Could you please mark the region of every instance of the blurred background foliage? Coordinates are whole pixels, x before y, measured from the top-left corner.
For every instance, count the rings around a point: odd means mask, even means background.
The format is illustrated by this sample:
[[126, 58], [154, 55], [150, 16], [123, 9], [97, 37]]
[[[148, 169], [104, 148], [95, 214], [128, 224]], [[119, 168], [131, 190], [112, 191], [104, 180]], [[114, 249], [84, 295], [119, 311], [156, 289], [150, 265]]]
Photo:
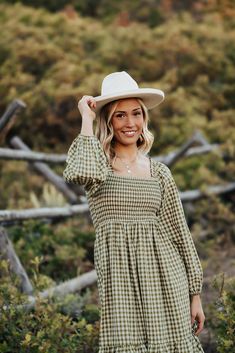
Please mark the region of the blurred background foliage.
[[[52, 14], [41, 8], [37, 10], [18, 4], [10, 5], [0, 4], [0, 19], [4, 34], [0, 39], [0, 90], [1, 96], [0, 111], [4, 111], [7, 104], [16, 97], [23, 99], [28, 105], [24, 115], [18, 118], [9, 134], [20, 134], [26, 143], [36, 149], [53, 147], [54, 152], [63, 152], [78, 132], [80, 123], [77, 107], [78, 98], [85, 94], [98, 95], [103, 77], [112, 71], [127, 70], [142, 86], [158, 87], [166, 92], [166, 102], [151, 113], [151, 127], [156, 133], [156, 141], [152, 153], [161, 153], [174, 146], [180, 145], [186, 139], [196, 126], [202, 130], [211, 143], [218, 142], [235, 141], [234, 129], [227, 129], [227, 125], [234, 127], [234, 112], [235, 40], [235, 28], [233, 18], [224, 11], [199, 11], [200, 16], [188, 11], [174, 11], [159, 25], [152, 28], [134, 18], [123, 25], [120, 21], [123, 13], [117, 13], [112, 22], [107, 24], [92, 18], [85, 17], [74, 11], [71, 16], [71, 9]], [[117, 2], [110, 2], [114, 6], [113, 12]], [[149, 7], [144, 5], [139, 11]], [[38, 1], [37, 5], [45, 3]]]
[[[193, 1], [149, 0], [132, 1], [128, 0], [112, 1], [105, 0], [57, 1], [4, 1], [0, 0], [0, 21], [2, 34], [0, 38], [0, 115], [14, 98], [21, 98], [28, 106], [15, 120], [5, 137], [5, 147], [12, 136], [19, 135], [32, 150], [56, 153], [66, 153], [72, 141], [80, 131], [81, 121], [77, 108], [78, 99], [84, 94], [99, 95], [103, 77], [113, 71], [126, 70], [138, 81], [141, 87], [158, 87], [167, 94], [164, 103], [150, 113], [150, 128], [156, 137], [150, 154], [154, 156], [168, 153], [182, 145], [196, 129], [200, 130], [209, 143], [220, 143], [220, 153], [214, 152], [182, 159], [172, 168], [179, 190], [200, 189], [204, 190], [207, 186], [234, 181], [235, 128], [235, 6], [234, 1], [224, 0]], [[205, 329], [201, 336], [206, 353], [217, 352], [230, 352], [234, 344], [234, 275], [234, 248], [235, 230], [234, 195], [230, 193], [218, 196], [211, 195], [185, 208], [187, 217], [204, 270], [205, 281], [202, 295], [206, 318]], [[31, 315], [32, 320], [24, 320], [24, 313], [12, 311], [4, 313], [1, 322], [0, 352], [96, 352], [99, 321], [97, 289], [95, 285], [77, 295], [72, 295], [61, 301], [40, 303]], [[9, 235], [22, 262], [31, 279], [35, 280], [35, 272], [31, 271], [36, 257], [42, 257], [34, 285], [39, 290], [84, 273], [94, 268], [93, 256], [94, 230], [83, 217], [75, 217], [68, 220], [47, 222], [29, 221], [8, 227]], [[38, 207], [64, 206], [68, 203], [61, 194], [30, 168], [26, 162], [0, 160], [1, 186], [0, 209], [20, 209]], [[2, 303], [18, 304], [23, 300], [4, 262], [1, 266], [0, 298]], [[224, 272], [229, 276], [226, 289], [220, 297], [218, 287], [212, 285], [212, 277]], [[63, 332], [64, 347], [59, 340], [52, 340], [45, 331], [51, 326], [50, 337], [56, 337]], [[61, 176], [64, 166], [53, 166], [54, 171]], [[71, 316], [74, 323], [67, 320]]]

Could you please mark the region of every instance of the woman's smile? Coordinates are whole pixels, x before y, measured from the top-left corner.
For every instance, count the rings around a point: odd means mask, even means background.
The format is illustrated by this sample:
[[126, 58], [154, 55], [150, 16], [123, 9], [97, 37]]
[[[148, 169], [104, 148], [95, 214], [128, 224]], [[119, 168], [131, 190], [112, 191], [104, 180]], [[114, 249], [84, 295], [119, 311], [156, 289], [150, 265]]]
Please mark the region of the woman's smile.
[[123, 134], [128, 137], [133, 137], [135, 135], [136, 131], [132, 130], [133, 131], [122, 131]]

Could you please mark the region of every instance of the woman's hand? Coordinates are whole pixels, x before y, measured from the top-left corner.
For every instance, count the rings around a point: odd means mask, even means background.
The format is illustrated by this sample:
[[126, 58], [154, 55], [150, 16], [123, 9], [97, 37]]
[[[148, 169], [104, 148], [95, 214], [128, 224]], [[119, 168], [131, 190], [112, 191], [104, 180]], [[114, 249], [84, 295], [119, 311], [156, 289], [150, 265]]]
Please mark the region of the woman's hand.
[[89, 96], [85, 95], [79, 100], [78, 104], [78, 108], [82, 116], [86, 118], [89, 117], [94, 120], [96, 116], [96, 113], [91, 109], [96, 107], [96, 102], [93, 96]]
[[190, 311], [191, 309], [191, 322], [193, 326], [193, 324], [195, 320], [198, 322], [198, 325], [195, 335], [198, 335], [202, 330], [204, 325], [205, 317], [202, 307], [200, 295], [199, 294], [197, 295], [193, 295], [191, 298]]

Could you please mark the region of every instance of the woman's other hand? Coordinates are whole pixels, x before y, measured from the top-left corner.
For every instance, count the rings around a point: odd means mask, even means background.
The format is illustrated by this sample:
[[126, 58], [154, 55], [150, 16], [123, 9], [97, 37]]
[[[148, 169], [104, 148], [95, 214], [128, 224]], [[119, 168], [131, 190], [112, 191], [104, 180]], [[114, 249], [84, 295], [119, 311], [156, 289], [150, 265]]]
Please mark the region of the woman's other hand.
[[204, 326], [205, 316], [202, 307], [200, 295], [193, 295], [191, 298], [191, 322], [192, 326], [195, 320], [198, 322], [198, 325], [195, 335], [198, 335], [202, 330]]
[[94, 120], [96, 116], [96, 113], [91, 109], [94, 109], [96, 106], [96, 102], [93, 96], [89, 96], [85, 95], [79, 100], [78, 104], [78, 108], [82, 116], [83, 117], [87, 119], [88, 118], [92, 118], [90, 119]]

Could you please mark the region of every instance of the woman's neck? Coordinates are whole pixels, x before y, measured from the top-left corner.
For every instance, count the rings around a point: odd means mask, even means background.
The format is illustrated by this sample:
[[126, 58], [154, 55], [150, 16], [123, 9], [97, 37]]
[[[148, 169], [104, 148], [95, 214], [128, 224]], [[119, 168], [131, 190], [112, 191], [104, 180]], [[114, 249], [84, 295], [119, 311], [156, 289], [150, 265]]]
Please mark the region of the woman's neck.
[[122, 145], [115, 146], [114, 151], [115, 149], [115, 155], [127, 160], [131, 160], [136, 157], [138, 153], [138, 149], [136, 145], [137, 144], [133, 144], [133, 145], [126, 146]]

